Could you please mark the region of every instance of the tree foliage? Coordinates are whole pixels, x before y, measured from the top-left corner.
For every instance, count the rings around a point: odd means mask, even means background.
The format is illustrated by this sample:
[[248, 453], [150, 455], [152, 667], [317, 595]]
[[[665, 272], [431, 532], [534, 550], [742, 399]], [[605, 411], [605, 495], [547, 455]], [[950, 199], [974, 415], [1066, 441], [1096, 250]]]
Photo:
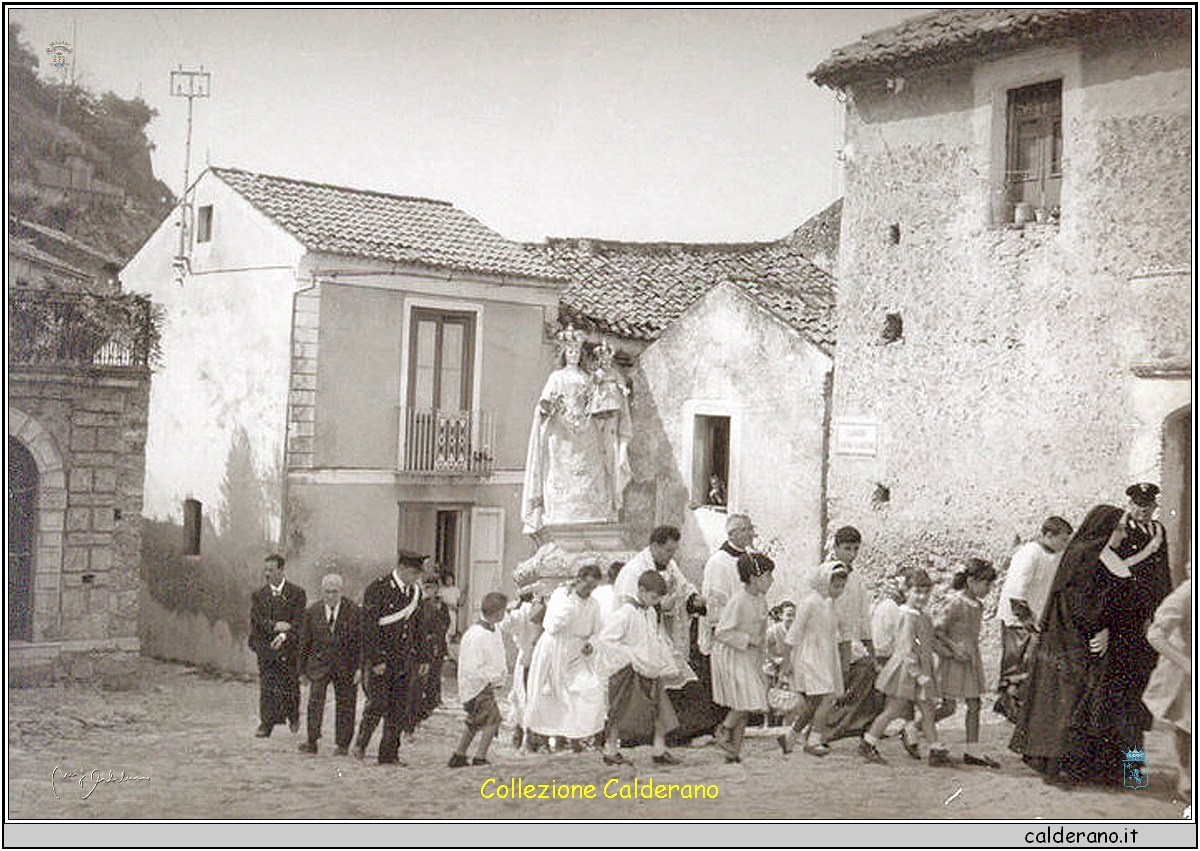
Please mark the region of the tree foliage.
[[[9, 159], [9, 204], [24, 216], [69, 232], [100, 248], [125, 256], [142, 243], [174, 206], [175, 200], [168, 186], [154, 176], [150, 156], [154, 147], [145, 132], [158, 112], [139, 97], [126, 99], [110, 91], [98, 95], [81, 85], [40, 77], [38, 53], [22, 40], [20, 27], [10, 22], [8, 31]], [[94, 207], [85, 200], [48, 189], [39, 189], [39, 162], [63, 168], [69, 155], [79, 155], [91, 163], [93, 177], [126, 190], [126, 204], [115, 210]]]

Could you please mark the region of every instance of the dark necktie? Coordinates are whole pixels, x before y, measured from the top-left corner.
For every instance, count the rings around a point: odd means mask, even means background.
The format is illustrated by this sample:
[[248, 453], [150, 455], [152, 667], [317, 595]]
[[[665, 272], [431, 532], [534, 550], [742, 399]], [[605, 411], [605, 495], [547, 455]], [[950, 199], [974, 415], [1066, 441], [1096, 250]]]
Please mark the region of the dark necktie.
[[328, 609], [328, 624], [330, 631], [333, 631], [335, 620], [334, 609]]

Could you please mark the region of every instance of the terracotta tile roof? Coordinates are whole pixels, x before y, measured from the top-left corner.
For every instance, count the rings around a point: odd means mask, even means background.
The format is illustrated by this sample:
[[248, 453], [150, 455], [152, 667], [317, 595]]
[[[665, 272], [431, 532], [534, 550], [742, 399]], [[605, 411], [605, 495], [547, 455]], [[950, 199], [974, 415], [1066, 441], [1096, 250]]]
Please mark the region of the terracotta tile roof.
[[897, 26], [865, 35], [857, 42], [838, 49], [808, 75], [819, 85], [837, 88], [864, 78], [954, 62], [983, 55], [1004, 53], [1058, 40], [1102, 33], [1147, 35], [1152, 32], [1186, 34], [1191, 32], [1191, 10], [1162, 8], [1108, 8], [1012, 9], [975, 7], [938, 11], [908, 20]]
[[520, 243], [506, 239], [448, 202], [316, 183], [228, 168], [210, 167], [213, 173], [312, 251], [487, 274], [555, 280], [558, 276], [543, 258]]
[[804, 255], [832, 274], [836, 266], [840, 243], [840, 228], [843, 202], [843, 198], [839, 198], [804, 222], [784, 239], [792, 244]]
[[686, 243], [636, 243], [581, 239], [549, 239], [542, 249], [556, 268], [570, 279], [560, 298], [560, 317], [579, 326], [640, 340], [652, 340], [713, 286], [727, 280], [740, 285], [750, 296], [826, 350], [831, 349], [835, 340], [833, 311], [835, 291], [833, 278], [806, 258], [786, 240], [765, 243], [692, 244]]

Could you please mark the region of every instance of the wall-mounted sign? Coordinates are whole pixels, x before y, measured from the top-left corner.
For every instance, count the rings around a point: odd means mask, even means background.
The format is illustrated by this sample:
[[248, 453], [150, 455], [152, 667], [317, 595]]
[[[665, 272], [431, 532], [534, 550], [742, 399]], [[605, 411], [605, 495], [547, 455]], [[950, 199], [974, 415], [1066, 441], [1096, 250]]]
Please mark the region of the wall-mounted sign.
[[878, 443], [878, 424], [874, 422], [839, 421], [834, 424], [833, 437], [833, 452], [837, 454], [870, 457], [876, 456]]

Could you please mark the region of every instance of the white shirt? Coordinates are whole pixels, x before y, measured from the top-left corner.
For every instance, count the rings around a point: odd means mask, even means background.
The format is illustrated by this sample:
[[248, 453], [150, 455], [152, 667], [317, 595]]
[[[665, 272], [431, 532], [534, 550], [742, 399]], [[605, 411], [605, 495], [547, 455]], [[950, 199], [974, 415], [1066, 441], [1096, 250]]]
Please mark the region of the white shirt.
[[497, 687], [503, 684], [507, 674], [507, 663], [502, 636], [498, 630], [489, 630], [477, 623], [469, 628], [461, 640], [458, 662], [458, 685], [460, 702], [465, 703], [480, 694], [489, 684]]
[[597, 586], [593, 591], [591, 595], [592, 599], [597, 601], [601, 614], [602, 623], [607, 623], [614, 613], [617, 605], [614, 589], [614, 585], [612, 583]]
[[[637, 553], [622, 568], [613, 584], [617, 608], [624, 602], [636, 602], [639, 578], [648, 570], [658, 570], [648, 547]], [[668, 586], [668, 594], [662, 599], [661, 608], [665, 611], [673, 607], [676, 597], [682, 592], [685, 598], [695, 591], [694, 587], [679, 568], [673, 558], [660, 573]]]
[[659, 625], [654, 609], [624, 602], [616, 611], [600, 633], [599, 640], [608, 658], [610, 674], [630, 663], [634, 670], [643, 676], [656, 679], [677, 672], [670, 640]]
[[871, 630], [876, 656], [887, 657], [892, 656], [901, 618], [900, 606], [892, 598], [884, 596], [877, 601], [872, 611], [871, 622]]
[[340, 607], [340, 598], [338, 603], [331, 607], [327, 604], [325, 606], [327, 624], [331, 621], [335, 621]]
[[712, 635], [726, 605], [742, 587], [737, 570], [737, 559], [723, 548], [719, 548], [710, 556], [705, 565], [701, 592], [705, 602], [707, 613], [702, 619], [698, 633], [698, 644], [700, 651], [706, 655], [711, 653]]
[[833, 608], [837, 619], [838, 643], [850, 641], [872, 641], [871, 626], [871, 598], [862, 581], [860, 572], [852, 569], [849, 573], [843, 593], [833, 601]]
[[1011, 600], [1018, 599], [1028, 602], [1035, 622], [1040, 622], [1061, 556], [1060, 552], [1049, 553], [1036, 539], [1023, 544], [1014, 552], [1001, 590], [998, 611], [1002, 623], [1008, 626], [1019, 626], [1022, 622], [1012, 613]]
[[[662, 599], [659, 606], [663, 614], [663, 625], [674, 644], [682, 653], [687, 654], [689, 641], [688, 633], [689, 619], [686, 612], [686, 602], [696, 591], [695, 587], [672, 559], [660, 574], [666, 582], [668, 590]], [[657, 569], [650, 550], [646, 548], [635, 555], [623, 566], [614, 583], [615, 604], [618, 610], [624, 602], [637, 602], [638, 579], [648, 570]]]

